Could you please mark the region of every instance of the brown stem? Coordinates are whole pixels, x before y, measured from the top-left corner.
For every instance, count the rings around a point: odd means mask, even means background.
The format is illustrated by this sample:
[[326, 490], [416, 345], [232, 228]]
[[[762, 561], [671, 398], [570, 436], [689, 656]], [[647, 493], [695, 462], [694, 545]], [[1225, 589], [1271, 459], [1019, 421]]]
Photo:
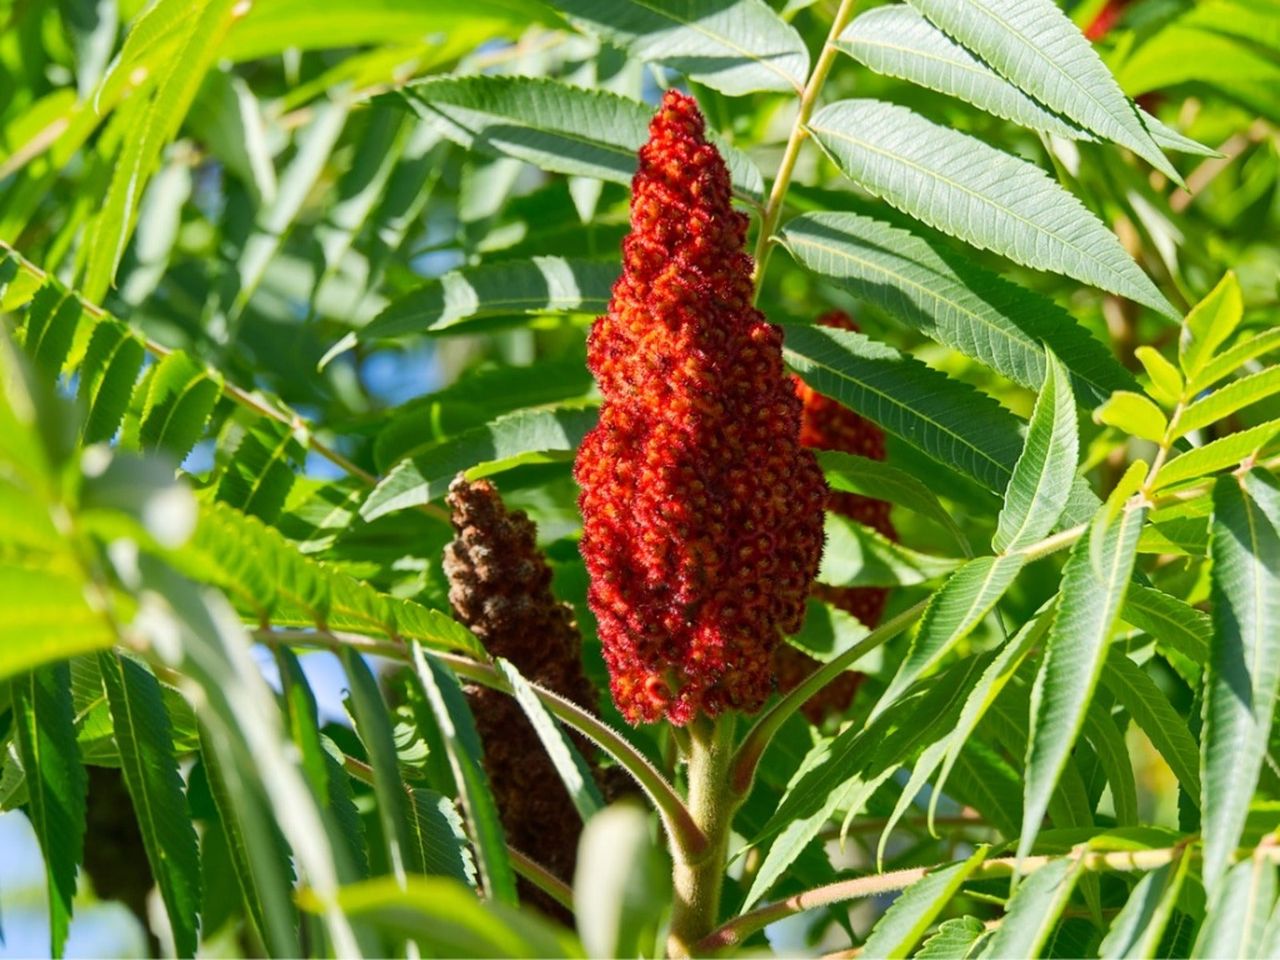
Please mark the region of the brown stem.
[[[797, 894], [742, 915], [722, 925], [695, 945], [697, 954], [706, 955], [739, 944], [748, 937], [772, 923], [797, 913], [819, 907], [904, 889], [923, 877], [935, 867], [920, 867], [840, 881]], [[1184, 843], [1168, 848], [1136, 851], [1084, 852], [1077, 855], [1084, 869], [1092, 871], [1150, 871], [1175, 861], [1188, 846]], [[972, 872], [972, 879], [1013, 875], [1015, 871], [1023, 875], [1042, 869], [1061, 857], [1033, 856], [1022, 859], [1020, 868], [1016, 857], [994, 858], [986, 861]]]

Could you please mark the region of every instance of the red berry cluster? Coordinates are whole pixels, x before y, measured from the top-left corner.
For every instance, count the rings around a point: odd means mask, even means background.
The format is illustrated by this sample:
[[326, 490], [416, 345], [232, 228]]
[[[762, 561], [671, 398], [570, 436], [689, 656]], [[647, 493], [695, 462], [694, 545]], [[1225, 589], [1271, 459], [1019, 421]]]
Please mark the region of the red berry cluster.
[[599, 423], [582, 443], [575, 466], [584, 524], [582, 552], [591, 581], [588, 599], [597, 618], [615, 703], [633, 724], [665, 717], [682, 726], [697, 715], [759, 708], [772, 690], [771, 658], [781, 631], [795, 632], [803, 620], [805, 598], [820, 558], [826, 485], [813, 455], [799, 445], [801, 403], [782, 367], [780, 331], [753, 307], [752, 259], [743, 250], [749, 219], [731, 207], [729, 174], [720, 154], [705, 138], [703, 119], [693, 99], [670, 90], [653, 120], [633, 184], [630, 233], [624, 243], [624, 268], [606, 314], [595, 321], [587, 358], [604, 397]]
[[[885, 435], [878, 426], [837, 402], [815, 391], [797, 377], [796, 390], [804, 405], [800, 441], [808, 448], [840, 451], [878, 460], [885, 457]], [[852, 615], [868, 627], [874, 627], [880, 620], [888, 595], [887, 589], [876, 587], [838, 587], [816, 583], [812, 591], [814, 596]], [[842, 491], [830, 491], [828, 509], [872, 528], [890, 539], [898, 539], [890, 519], [890, 503]], [[846, 672], [807, 701], [803, 709], [810, 722], [819, 723], [827, 716], [847, 709], [861, 681], [861, 674]], [[774, 667], [779, 689], [786, 691], [797, 685], [818, 666], [817, 662], [794, 647], [782, 644], [775, 655]], [[857, 330], [856, 324], [843, 311], [831, 311], [818, 318], [818, 324], [848, 330]]]
[[[456, 537], [445, 549], [443, 566], [450, 585], [449, 596], [456, 617], [479, 637], [490, 654], [508, 659], [525, 677], [595, 713], [595, 692], [583, 670], [580, 636], [569, 605], [557, 602], [550, 589], [552, 572], [536, 545], [536, 527], [522, 511], [508, 513], [492, 483], [482, 480], [470, 484], [460, 475], [451, 485], [448, 499]], [[565, 815], [572, 802], [532, 726], [515, 700], [502, 691], [473, 687], [466, 690], [484, 748], [484, 766], [494, 793], [508, 842], [567, 882], [572, 881], [581, 826], [579, 818]], [[530, 886], [522, 885], [522, 896], [553, 915], [564, 915], [556, 902]], [[578, 737], [577, 745], [586, 757], [594, 755], [590, 744]]]

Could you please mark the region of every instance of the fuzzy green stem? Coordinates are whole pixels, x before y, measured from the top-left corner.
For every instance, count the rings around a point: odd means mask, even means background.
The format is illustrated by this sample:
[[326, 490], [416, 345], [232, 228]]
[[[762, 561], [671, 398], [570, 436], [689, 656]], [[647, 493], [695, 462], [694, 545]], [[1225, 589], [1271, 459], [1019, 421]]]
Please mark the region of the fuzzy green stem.
[[807, 125], [838, 51], [834, 43], [851, 19], [856, 5], [856, 0], [841, 0], [827, 38], [801, 95], [797, 114], [767, 201], [763, 209], [758, 237], [754, 251], [757, 296], [769, 257], [772, 251], [772, 240], [779, 221], [802, 143], [808, 135]]
[[734, 753], [733, 738], [735, 715], [730, 712], [722, 715], [714, 724], [702, 718], [690, 726], [687, 760], [688, 806], [694, 821], [708, 842], [702, 849], [690, 849], [677, 841], [672, 844], [674, 900], [668, 947], [669, 957], [692, 957], [695, 944], [716, 927], [727, 856], [729, 834], [738, 799], [728, 787], [728, 774]]
[[[804, 911], [903, 889], [918, 881], [937, 867], [920, 867], [844, 880], [791, 896], [739, 916], [725, 923], [695, 945], [697, 954], [705, 956], [741, 943], [748, 937], [772, 923]], [[1093, 872], [1107, 871], [1130, 872], [1152, 871], [1174, 861], [1185, 853], [1188, 846], [1185, 842], [1169, 848], [1132, 851], [1087, 852], [1082, 850], [1072, 854], [1080, 860], [1083, 869]], [[1032, 873], [1062, 857], [1035, 856], [1025, 858], [1019, 866], [1015, 857], [993, 858], [980, 865], [973, 873], [973, 880]], [[1267, 851], [1263, 855], [1275, 859], [1278, 855]]]

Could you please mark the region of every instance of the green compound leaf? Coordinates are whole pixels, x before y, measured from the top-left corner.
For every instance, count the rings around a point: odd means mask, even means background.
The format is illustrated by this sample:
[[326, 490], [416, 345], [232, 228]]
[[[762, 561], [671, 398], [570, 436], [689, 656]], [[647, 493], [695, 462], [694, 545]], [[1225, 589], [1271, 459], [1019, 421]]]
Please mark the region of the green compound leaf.
[[77, 749], [69, 664], [63, 662], [42, 667], [12, 682], [11, 687], [18, 750], [26, 776], [29, 818], [43, 853], [48, 881], [51, 956], [59, 959], [63, 954], [77, 886], [76, 875], [84, 851], [87, 778]]
[[908, 80], [921, 86], [961, 99], [997, 116], [1030, 128], [1072, 139], [1093, 139], [1092, 135], [1065, 120], [1010, 83], [928, 21], [916, 10], [905, 4], [894, 4], [870, 10], [857, 17], [841, 35], [837, 43], [838, 48], [879, 73]]
[[920, 677], [935, 667], [948, 652], [982, 622], [1009, 588], [1024, 565], [1024, 558], [1016, 556], [976, 557], [957, 570], [932, 597], [898, 671], [870, 715], [871, 720], [888, 708]]
[[1022, 443], [1016, 418], [992, 399], [890, 347], [853, 332], [823, 327], [797, 326], [787, 328], [784, 352], [788, 364], [814, 389], [852, 409], [941, 462], [978, 481], [989, 490], [1002, 492], [1007, 486]]
[[1135, 886], [1127, 902], [1113, 921], [1099, 948], [1099, 956], [1105, 960], [1157, 956], [1164, 931], [1175, 908], [1192, 857], [1182, 854], [1174, 863], [1166, 864], [1144, 875]]
[[1101, 137], [1133, 150], [1162, 172], [1180, 182], [1179, 175], [1155, 143], [1131, 101], [1124, 94], [1092, 45], [1053, 0], [971, 0], [963, 5], [942, 0], [911, 0], [911, 5], [1023, 91], [1054, 112]]
[[909, 956], [913, 947], [968, 878], [986, 859], [988, 848], [981, 845], [968, 859], [931, 872], [904, 891], [872, 929], [860, 955], [871, 958], [899, 958]]
[[602, 0], [550, 0], [552, 5], [574, 23], [627, 50], [638, 60], [662, 64], [727, 95], [736, 96], [760, 91], [801, 92], [808, 75], [809, 55], [800, 34], [776, 14], [764, 0]]
[[1159, 407], [1144, 395], [1133, 391], [1117, 391], [1095, 412], [1095, 419], [1099, 422], [1116, 428], [1137, 437], [1158, 443], [1163, 439], [1168, 427], [1167, 419]]
[[1188, 380], [1194, 380], [1214, 357], [1219, 347], [1229, 338], [1243, 318], [1243, 295], [1235, 274], [1228, 271], [1214, 289], [1190, 311], [1185, 318], [1179, 344], [1179, 362]]
[[361, 515], [369, 521], [388, 513], [429, 502], [443, 496], [458, 472], [483, 465], [487, 476], [498, 471], [499, 467], [553, 459], [565, 459], [573, 453], [599, 417], [597, 407], [579, 404], [519, 411], [499, 417], [488, 424], [416, 451], [414, 456], [399, 463], [375, 488], [361, 508]]
[[[403, 102], [438, 127], [442, 134], [463, 147], [492, 155], [516, 157], [547, 171], [629, 184], [636, 168], [637, 152], [647, 139], [652, 110], [644, 103], [604, 91], [589, 90], [542, 78], [497, 76], [431, 78], [410, 84], [391, 96], [393, 102]], [[763, 195], [763, 178], [758, 168], [741, 152], [722, 144], [709, 134], [724, 155], [735, 193], [754, 204]]]
[[517, 901], [515, 882], [498, 811], [482, 765], [482, 745], [470, 710], [456, 677], [446, 668], [425, 656], [420, 646], [414, 642], [412, 646], [414, 666], [443, 739], [453, 776], [461, 791], [461, 803], [476, 851], [479, 872], [488, 900], [504, 905], [514, 905]]
[[327, 353], [327, 360], [356, 343], [403, 336], [466, 332], [471, 321], [516, 314], [565, 313], [599, 314], [605, 312], [618, 271], [616, 263], [555, 257], [535, 257], [529, 260], [517, 260], [453, 270], [394, 300], [366, 326], [343, 340]]
[[[429, 956], [510, 958], [547, 957], [583, 958], [585, 954], [576, 938], [559, 926], [507, 903], [479, 900], [471, 888], [447, 877], [412, 877], [403, 887], [390, 878], [375, 879], [342, 888], [339, 894], [339, 906], [353, 918], [398, 938], [415, 941]], [[299, 896], [302, 908], [318, 914], [322, 907], [307, 890]]]
[[1045, 344], [1066, 364], [1081, 402], [1092, 407], [1116, 390], [1134, 388], [1134, 379], [1100, 343], [1059, 306], [976, 265], [937, 242], [895, 226], [855, 213], [805, 213], [789, 221], [781, 232], [781, 243], [799, 263], [840, 282], [855, 296], [866, 299], [937, 342], [957, 350], [1026, 387], [1039, 390], [1046, 372]]
[[[1120, 649], [1112, 649], [1101, 681], [1156, 748], [1177, 778], [1187, 796], [1198, 806], [1200, 802], [1201, 785], [1199, 767], [1199, 748], [1186, 722], [1177, 712], [1152, 678]], [[1127, 618], [1129, 608], [1127, 603], [1122, 616]], [[1137, 585], [1131, 585], [1131, 591], [1138, 589]]]
[[1187, 407], [1177, 421], [1177, 434], [1181, 436], [1214, 423], [1254, 404], [1265, 400], [1280, 392], [1280, 366], [1270, 366], [1258, 372], [1230, 382]]
[[1037, 870], [1019, 884], [1017, 890], [1006, 906], [1006, 916], [984, 949], [984, 955], [992, 957], [1037, 957], [1068, 902], [1082, 872], [1080, 861], [1069, 858], [1060, 858]]
[[159, 682], [148, 670], [130, 658], [110, 653], [98, 655], [98, 664], [106, 690], [121, 765], [146, 853], [166, 908], [179, 957], [193, 957], [199, 944], [198, 922], [201, 908], [200, 866], [195, 829], [187, 811], [185, 791], [174, 748], [171, 725]]
[[1127, 254], [1116, 237], [1072, 195], [1032, 164], [993, 148], [965, 134], [936, 125], [902, 106], [869, 100], [845, 100], [824, 107], [815, 114], [807, 127], [849, 178], [903, 212], [979, 248], [992, 250], [1022, 265], [1057, 272], [1143, 304], [1173, 318], [1179, 314]]
[[373, 673], [359, 653], [353, 647], [343, 647], [342, 662], [350, 685], [349, 708], [355, 722], [356, 730], [365, 746], [372, 767], [378, 814], [391, 872], [402, 884], [409, 874], [423, 872], [420, 846], [415, 842], [409, 796], [401, 779], [391, 719]]

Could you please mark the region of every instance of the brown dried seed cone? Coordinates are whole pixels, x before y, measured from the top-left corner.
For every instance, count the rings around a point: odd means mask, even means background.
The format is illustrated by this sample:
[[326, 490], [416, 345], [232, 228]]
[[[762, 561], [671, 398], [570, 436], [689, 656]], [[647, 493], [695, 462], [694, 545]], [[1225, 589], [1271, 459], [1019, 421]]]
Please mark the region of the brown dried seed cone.
[[[594, 713], [597, 709], [595, 692], [583, 670], [580, 637], [570, 605], [557, 602], [550, 589], [552, 571], [536, 546], [536, 527], [522, 511], [508, 513], [492, 483], [482, 480], [470, 484], [460, 475], [451, 485], [448, 499], [456, 537], [445, 549], [443, 567], [450, 584], [449, 597], [456, 617], [477, 635], [491, 654], [508, 659], [526, 678], [569, 699]], [[517, 703], [503, 692], [469, 686], [467, 694], [484, 747], [484, 766], [493, 790], [509, 843], [567, 882], [572, 880], [581, 825], [571, 800], [538, 737]], [[572, 920], [561, 906], [531, 885], [521, 881], [521, 898], [563, 921]], [[595, 752], [589, 743], [575, 735], [576, 746], [589, 758]]]
[[104, 901], [119, 900], [133, 913], [146, 933], [153, 955], [159, 955], [159, 942], [150, 928], [146, 899], [154, 885], [154, 879], [130, 795], [121, 769], [87, 765], [88, 784], [87, 803], [87, 840], [85, 845], [83, 866], [92, 883], [95, 894]]

